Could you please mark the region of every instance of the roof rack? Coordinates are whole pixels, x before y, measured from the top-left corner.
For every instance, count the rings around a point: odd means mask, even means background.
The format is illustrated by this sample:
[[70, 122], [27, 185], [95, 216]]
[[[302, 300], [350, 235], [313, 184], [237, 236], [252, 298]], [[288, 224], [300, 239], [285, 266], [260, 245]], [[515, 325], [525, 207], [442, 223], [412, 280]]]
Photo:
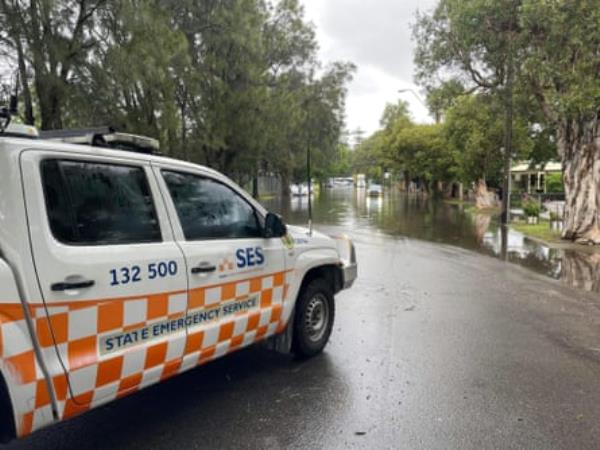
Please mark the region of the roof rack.
[[97, 127], [95, 128], [68, 129], [40, 131], [40, 139], [60, 141], [76, 144], [80, 144], [106, 148], [110, 148], [146, 154], [159, 154], [159, 141], [149, 137], [119, 132], [112, 127]]

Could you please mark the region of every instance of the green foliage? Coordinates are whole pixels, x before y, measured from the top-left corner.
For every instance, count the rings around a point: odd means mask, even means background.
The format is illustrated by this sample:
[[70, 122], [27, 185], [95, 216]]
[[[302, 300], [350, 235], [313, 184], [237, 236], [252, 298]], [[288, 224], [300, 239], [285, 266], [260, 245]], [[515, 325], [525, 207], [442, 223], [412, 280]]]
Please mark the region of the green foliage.
[[[178, 0], [54, 1], [32, 0], [27, 8], [24, 3], [0, 0], [0, 55], [7, 54], [11, 64], [17, 65], [21, 45], [27, 72], [32, 74], [36, 107], [41, 113], [41, 126], [45, 128], [111, 125], [128, 132], [145, 134], [159, 139], [163, 153], [216, 167], [244, 183], [260, 171], [277, 172], [287, 179], [304, 168], [307, 147], [311, 148], [315, 167], [326, 166], [337, 157], [347, 84], [354, 68], [351, 64], [335, 63], [324, 69], [317, 59], [317, 47], [313, 26], [305, 21], [303, 9], [298, 0], [218, 0], [210, 1]], [[25, 88], [32, 82], [25, 75]], [[50, 38], [45, 41], [40, 36], [49, 34]]]
[[410, 125], [410, 117], [408, 105], [407, 101], [400, 100], [395, 104], [390, 103], [386, 104], [384, 111], [380, 120], [380, 126], [385, 129], [390, 129], [393, 127], [400, 127]]
[[547, 175], [546, 180], [546, 188], [547, 192], [552, 193], [564, 193], [564, 182], [562, 174], [558, 173], [552, 173]]
[[381, 179], [382, 175], [386, 170], [401, 174], [411, 179], [418, 179], [427, 185], [439, 180], [449, 180], [453, 178], [454, 163], [453, 156], [448, 150], [442, 125], [424, 125], [414, 124], [409, 117], [406, 103], [402, 101], [395, 105], [388, 104], [385, 109], [381, 121], [382, 129], [378, 131], [358, 145], [353, 154], [352, 166], [356, 173], [365, 173], [369, 179]]
[[541, 208], [539, 203], [537, 200], [533, 199], [528, 199], [523, 201], [522, 206], [524, 212], [527, 217], [539, 217], [540, 211], [541, 213]]
[[[503, 154], [502, 150], [503, 142], [504, 124], [502, 116], [502, 107], [493, 95], [478, 95], [476, 96], [462, 96], [457, 99], [455, 105], [448, 110], [444, 127], [450, 150], [454, 153], [457, 164], [456, 178], [466, 183], [482, 179], [498, 184], [502, 175]], [[527, 159], [531, 152], [533, 145], [526, 122], [517, 116], [513, 125], [513, 148], [518, 159]]]
[[[440, 0], [432, 13], [419, 15], [413, 31], [417, 47], [415, 57], [417, 81], [433, 96], [429, 101], [430, 108], [435, 114], [441, 109], [439, 96], [446, 98], [447, 87], [463, 85], [470, 91], [483, 91], [505, 101], [511, 66], [515, 68], [514, 91], [515, 108], [530, 125], [539, 125], [538, 131], [530, 132], [534, 144], [530, 157], [535, 162], [546, 162], [560, 154], [569, 161], [583, 146], [584, 130], [600, 119], [600, 84], [598, 80], [600, 76], [600, 9], [597, 0], [564, 1], [530, 0]], [[580, 135], [568, 130], [573, 127]]]
[[429, 109], [436, 119], [438, 123], [445, 114], [456, 102], [458, 98], [465, 94], [465, 89], [463, 85], [459, 80], [452, 79], [441, 83], [439, 86], [428, 86], [426, 102]]
[[522, 75], [524, 81], [543, 106], [547, 117], [554, 122], [568, 118], [593, 119], [598, 117], [598, 106], [600, 102], [600, 53], [598, 49], [600, 45], [600, 9], [597, 0], [561, 1], [523, 0], [520, 12], [520, 22], [523, 46], [527, 51], [523, 64]]

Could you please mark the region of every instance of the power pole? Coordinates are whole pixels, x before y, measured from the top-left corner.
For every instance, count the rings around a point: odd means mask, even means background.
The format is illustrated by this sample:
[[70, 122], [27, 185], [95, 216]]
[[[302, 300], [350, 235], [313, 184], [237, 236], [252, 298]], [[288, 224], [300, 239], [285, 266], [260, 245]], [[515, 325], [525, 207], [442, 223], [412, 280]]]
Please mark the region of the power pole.
[[513, 124], [513, 94], [514, 72], [514, 67], [512, 43], [512, 25], [508, 31], [508, 43], [507, 70], [505, 90], [505, 115], [504, 138], [504, 176], [502, 205], [501, 224], [506, 227], [510, 221], [510, 203], [511, 181], [511, 174], [512, 156], [513, 150], [512, 146]]

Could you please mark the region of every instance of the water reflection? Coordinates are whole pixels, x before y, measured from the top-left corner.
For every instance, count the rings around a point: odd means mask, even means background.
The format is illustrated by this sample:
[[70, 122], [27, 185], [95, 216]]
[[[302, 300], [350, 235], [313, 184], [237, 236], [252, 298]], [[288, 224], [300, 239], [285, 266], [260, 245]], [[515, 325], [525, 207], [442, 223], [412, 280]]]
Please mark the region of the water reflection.
[[[491, 255], [523, 266], [556, 279], [560, 279], [571, 286], [593, 292], [600, 292], [600, 253], [588, 249], [566, 250], [548, 247], [530, 239], [516, 231], [502, 228], [498, 223], [498, 218], [487, 214], [467, 212], [463, 206], [451, 205], [419, 196], [386, 191], [383, 196], [373, 198], [366, 195], [365, 190], [355, 190], [351, 188], [324, 190], [313, 197], [313, 220], [316, 225], [335, 225], [362, 232], [380, 232], [390, 236], [407, 237], [449, 244]], [[297, 224], [307, 224], [308, 198], [290, 198], [287, 202], [277, 199], [265, 202], [268, 208], [283, 215], [287, 222]]]

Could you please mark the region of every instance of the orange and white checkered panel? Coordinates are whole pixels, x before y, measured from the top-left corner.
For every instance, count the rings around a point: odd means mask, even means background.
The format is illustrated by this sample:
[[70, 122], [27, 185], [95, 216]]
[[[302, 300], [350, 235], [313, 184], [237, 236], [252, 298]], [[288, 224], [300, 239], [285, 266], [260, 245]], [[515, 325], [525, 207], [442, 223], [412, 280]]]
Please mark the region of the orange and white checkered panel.
[[[32, 317], [42, 353], [48, 355], [45, 360], [51, 359], [55, 346], [68, 376], [58, 375], [52, 379], [61, 418], [68, 418], [138, 390], [263, 339], [283, 330], [292, 308], [291, 302], [285, 302], [291, 275], [290, 271], [194, 289], [189, 294], [185, 292], [163, 293], [143, 297], [60, 303], [47, 308], [40, 304], [30, 307]], [[31, 342], [15, 343], [7, 355], [0, 353], [4, 360], [18, 375], [19, 389], [26, 390], [25, 397], [31, 399], [31, 407], [22, 416], [19, 432], [23, 436], [52, 421], [50, 399], [43, 376], [36, 362]], [[110, 337], [163, 324], [184, 325], [176, 332], [168, 333], [156, 339], [122, 348], [113, 352], [104, 352], [100, 349]], [[197, 314], [249, 299], [253, 307], [224, 316], [217, 320], [197, 324], [191, 319]], [[13, 338], [13, 327], [26, 325], [22, 316], [18, 325], [14, 322], [2, 323], [0, 330], [0, 343]]]
[[44, 376], [36, 358], [33, 345], [30, 338], [22, 305], [18, 303], [0, 303], [0, 363], [9, 383], [16, 417], [17, 435], [21, 437], [31, 433], [34, 429], [39, 428], [52, 422], [53, 418], [51, 403]]

